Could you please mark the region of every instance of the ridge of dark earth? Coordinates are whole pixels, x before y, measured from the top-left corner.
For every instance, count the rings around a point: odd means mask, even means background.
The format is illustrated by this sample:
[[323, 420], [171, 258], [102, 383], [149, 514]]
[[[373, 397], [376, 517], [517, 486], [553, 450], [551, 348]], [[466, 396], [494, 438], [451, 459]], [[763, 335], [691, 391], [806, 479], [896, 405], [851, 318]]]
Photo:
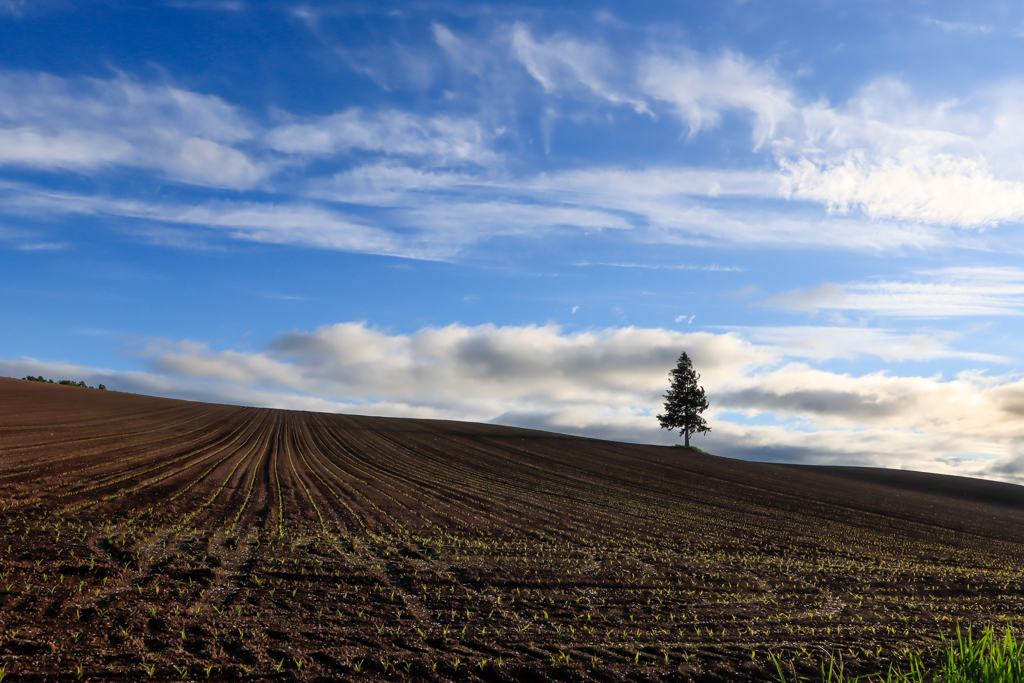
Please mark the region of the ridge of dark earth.
[[365, 417], [215, 405], [0, 378], [0, 666], [8, 681], [91, 680], [768, 681], [776, 679], [769, 652], [808, 674], [821, 657], [840, 652], [853, 673], [882, 671], [959, 626], [1021, 625], [1024, 603], [1024, 488], [1004, 483], [883, 469], [780, 465], [740, 461], [677, 448], [619, 443], [494, 425], [435, 420]]

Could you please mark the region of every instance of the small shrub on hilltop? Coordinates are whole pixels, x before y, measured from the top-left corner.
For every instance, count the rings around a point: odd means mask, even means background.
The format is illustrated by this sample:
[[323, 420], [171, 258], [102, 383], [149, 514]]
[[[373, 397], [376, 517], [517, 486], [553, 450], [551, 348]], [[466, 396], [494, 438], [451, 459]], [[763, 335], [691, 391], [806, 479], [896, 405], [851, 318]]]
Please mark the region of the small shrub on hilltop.
[[88, 386], [84, 381], [62, 380], [55, 382], [51, 379], [46, 379], [42, 375], [38, 376], [27, 376], [23, 378], [24, 380], [69, 386], [74, 386], [78, 387], [102, 390], [106, 390], [105, 385], [101, 383], [96, 387]]

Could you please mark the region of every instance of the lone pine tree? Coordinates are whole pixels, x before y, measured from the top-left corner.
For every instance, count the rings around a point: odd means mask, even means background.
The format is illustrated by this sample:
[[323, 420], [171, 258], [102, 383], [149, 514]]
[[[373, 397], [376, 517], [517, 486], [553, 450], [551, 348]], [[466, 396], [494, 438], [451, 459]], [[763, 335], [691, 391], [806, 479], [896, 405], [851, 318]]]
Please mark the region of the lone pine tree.
[[657, 416], [662, 428], [671, 430], [679, 429], [685, 440], [685, 446], [690, 447], [690, 433], [708, 433], [711, 429], [700, 414], [709, 406], [704, 390], [698, 383], [700, 375], [694, 371], [692, 364], [686, 352], [679, 357], [676, 368], [670, 371], [670, 389], [664, 396], [666, 400], [664, 414]]

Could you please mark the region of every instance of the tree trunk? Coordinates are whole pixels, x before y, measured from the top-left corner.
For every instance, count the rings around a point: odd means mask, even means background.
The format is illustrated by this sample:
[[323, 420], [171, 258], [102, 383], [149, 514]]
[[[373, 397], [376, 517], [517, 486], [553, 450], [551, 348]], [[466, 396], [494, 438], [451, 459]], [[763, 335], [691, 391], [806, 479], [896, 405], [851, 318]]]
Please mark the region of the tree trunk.
[[690, 434], [689, 430], [684, 430], [685, 445], [686, 449], [690, 447]]

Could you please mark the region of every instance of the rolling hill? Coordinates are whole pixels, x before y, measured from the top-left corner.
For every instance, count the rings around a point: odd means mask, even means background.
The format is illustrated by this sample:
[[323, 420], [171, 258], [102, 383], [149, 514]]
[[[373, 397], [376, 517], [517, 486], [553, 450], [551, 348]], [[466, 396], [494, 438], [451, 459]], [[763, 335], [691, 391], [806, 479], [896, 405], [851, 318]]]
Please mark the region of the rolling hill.
[[0, 665], [8, 680], [268, 679], [273, 680], [655, 680], [702, 681], [775, 680], [769, 651], [805, 670], [822, 654], [841, 651], [854, 671], [875, 671], [904, 660], [908, 648], [928, 648], [955, 625], [1020, 624], [1024, 597], [1024, 487], [920, 473], [858, 468], [816, 468], [745, 462], [674, 448], [625, 444], [486, 424], [324, 414], [206, 404], [0, 378]]

